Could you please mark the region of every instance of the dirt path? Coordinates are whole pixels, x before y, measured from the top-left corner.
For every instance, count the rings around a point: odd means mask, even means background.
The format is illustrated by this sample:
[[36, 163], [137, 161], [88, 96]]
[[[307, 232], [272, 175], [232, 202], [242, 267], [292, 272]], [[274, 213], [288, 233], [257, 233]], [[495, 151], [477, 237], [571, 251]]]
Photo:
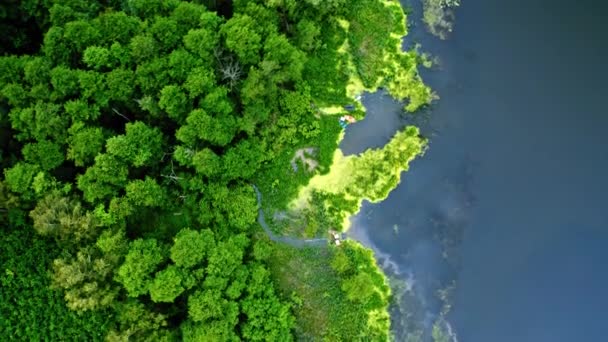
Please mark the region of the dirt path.
[[265, 218], [261, 203], [262, 196], [256, 185], [252, 185], [256, 193], [258, 205], [259, 206], [258, 213], [258, 222], [262, 227], [269, 238], [273, 241], [287, 244], [298, 248], [308, 246], [319, 246], [324, 245], [328, 243], [328, 238], [306, 239], [300, 239], [292, 237], [284, 236], [279, 236], [272, 232], [265, 220]]

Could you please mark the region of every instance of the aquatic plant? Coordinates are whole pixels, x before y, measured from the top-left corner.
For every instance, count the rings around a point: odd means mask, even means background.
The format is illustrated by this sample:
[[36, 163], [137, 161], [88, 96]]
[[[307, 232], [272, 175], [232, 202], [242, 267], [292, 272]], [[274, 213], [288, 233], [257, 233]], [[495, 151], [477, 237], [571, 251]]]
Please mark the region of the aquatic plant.
[[453, 24], [454, 16], [453, 9], [460, 5], [460, 0], [423, 0], [423, 20], [432, 34], [437, 36], [441, 39], [446, 39], [449, 34], [453, 29]]

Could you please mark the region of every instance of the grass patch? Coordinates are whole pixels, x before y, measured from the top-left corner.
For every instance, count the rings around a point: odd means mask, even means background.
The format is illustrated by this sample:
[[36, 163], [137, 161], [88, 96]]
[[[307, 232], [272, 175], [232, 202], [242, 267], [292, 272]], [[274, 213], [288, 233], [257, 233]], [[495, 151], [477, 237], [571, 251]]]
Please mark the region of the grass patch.
[[386, 55], [395, 53], [393, 47], [400, 43], [400, 36], [405, 35], [405, 17], [400, 8], [393, 10], [393, 6], [399, 7], [398, 3], [364, 0], [350, 1], [349, 10], [350, 24], [348, 34], [350, 49], [359, 77], [366, 88], [376, 88], [384, 77], [384, 70], [387, 64]]
[[[334, 152], [338, 147], [338, 143], [343, 132], [336, 116], [323, 115], [317, 120], [319, 127], [319, 134], [312, 138], [301, 141], [298, 145], [289, 146], [280, 150], [273, 158], [267, 161], [255, 177], [256, 184], [264, 195], [264, 207], [280, 210], [286, 209], [289, 202], [296, 197], [301, 187], [305, 186], [314, 175], [328, 173], [333, 162]], [[318, 162], [318, 168], [313, 172], [308, 172], [305, 166], [298, 160], [298, 167], [295, 172], [290, 164], [298, 148], [312, 147], [316, 149], [316, 158]]]
[[430, 103], [436, 96], [429, 87], [424, 84], [419, 74], [417, 65], [423, 62], [415, 49], [405, 52], [401, 52], [401, 38], [407, 33], [406, 24], [406, 17], [399, 3], [395, 1], [354, 0], [350, 2], [349, 10], [348, 40], [346, 44], [354, 71], [351, 71], [351, 78], [348, 87], [352, 88], [347, 93], [359, 92], [363, 90], [374, 91], [379, 87], [384, 86], [395, 99], [408, 101], [404, 109], [409, 112], [415, 111], [421, 107]]
[[350, 75], [348, 68], [348, 56], [340, 52], [339, 49], [344, 43], [346, 38], [346, 30], [341, 26], [339, 22], [332, 17], [321, 33], [321, 39], [323, 42], [323, 46], [316, 50], [308, 59], [304, 68], [304, 74], [307, 75], [306, 80], [311, 90], [311, 95], [315, 102], [320, 107], [341, 106], [351, 101], [347, 96], [346, 88]]
[[10, 231], [5, 227], [1, 227], [2, 233], [0, 240], [0, 335], [6, 341], [58, 341], [63, 340], [86, 341], [104, 341], [105, 333], [115, 324], [115, 318], [112, 312], [108, 310], [78, 313], [71, 310], [65, 305], [63, 292], [50, 288], [51, 280], [47, 272], [53, 260], [59, 256], [60, 251], [55, 242], [37, 235], [32, 227], [22, 226]]
[[[390, 296], [390, 289], [383, 274], [378, 269], [371, 252], [354, 242], [350, 241], [339, 247], [304, 248], [300, 249], [274, 243], [272, 255], [269, 259], [269, 267], [273, 278], [279, 286], [281, 294], [294, 302], [294, 312], [296, 319], [296, 336], [298, 340], [358, 341], [363, 340], [371, 341], [387, 340], [389, 329], [388, 304]], [[355, 284], [357, 279], [365, 279], [363, 287], [355, 287], [346, 284]], [[349, 297], [349, 291], [356, 291], [361, 294], [360, 298]]]
[[344, 19], [333, 19], [322, 34], [323, 45], [309, 58], [305, 65], [305, 72], [312, 97], [319, 106], [324, 108], [324, 112], [336, 114], [342, 112], [342, 105], [353, 101], [354, 97], [365, 91], [374, 92], [380, 87], [386, 87], [391, 95], [399, 100], [408, 100], [404, 110], [412, 112], [429, 103], [437, 97], [423, 82], [416, 67], [423, 62], [416, 49], [405, 52], [401, 51], [401, 38], [407, 34], [406, 24], [406, 16], [398, 2], [386, 0], [351, 0]]
[[[273, 214], [278, 211], [287, 211], [288, 205], [309, 182], [315, 176], [330, 173], [330, 168], [333, 163], [334, 153], [337, 149], [343, 131], [339, 125], [337, 116], [331, 115], [322, 115], [316, 119], [319, 134], [307, 139], [303, 139], [299, 144], [282, 148], [274, 157], [266, 162], [257, 174], [254, 180], [264, 197], [262, 203], [263, 209], [266, 213], [266, 219], [272, 230], [278, 233], [289, 235], [301, 235], [299, 230], [293, 228], [302, 227], [302, 223], [295, 223], [291, 221], [277, 222], [273, 219]], [[315, 151], [314, 159], [318, 162], [317, 168], [312, 172], [308, 170], [301, 160], [296, 159], [297, 171], [293, 169], [291, 162], [299, 148], [313, 147]], [[315, 227], [308, 227], [309, 231], [313, 231]]]

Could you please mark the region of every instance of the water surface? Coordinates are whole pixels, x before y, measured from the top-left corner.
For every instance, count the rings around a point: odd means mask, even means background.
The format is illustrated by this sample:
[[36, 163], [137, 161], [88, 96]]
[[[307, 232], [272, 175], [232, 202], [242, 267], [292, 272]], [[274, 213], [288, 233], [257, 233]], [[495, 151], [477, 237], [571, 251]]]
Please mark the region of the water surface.
[[398, 105], [380, 94], [368, 95], [363, 99], [371, 114], [364, 121], [350, 127], [341, 146], [346, 153], [355, 153], [387, 142], [394, 131], [409, 121], [417, 122], [430, 138], [430, 148], [424, 156], [414, 162], [398, 188], [382, 204], [366, 205], [354, 222], [352, 235], [365, 239], [409, 281], [412, 296], [417, 298], [417, 318], [426, 329], [443, 304], [435, 295], [437, 290], [456, 282], [449, 318], [462, 341], [605, 341], [604, 318], [608, 312], [608, 207], [608, 112], [605, 107], [608, 48], [604, 19], [608, 4], [598, 0], [563, 2], [534, 0], [530, 1], [467, 0], [458, 11], [454, 34], [446, 42], [432, 38], [417, 25], [408, 40], [421, 42], [425, 49], [441, 59], [441, 69], [425, 72], [423, 76], [442, 97], [428, 112], [414, 119], [402, 118]]

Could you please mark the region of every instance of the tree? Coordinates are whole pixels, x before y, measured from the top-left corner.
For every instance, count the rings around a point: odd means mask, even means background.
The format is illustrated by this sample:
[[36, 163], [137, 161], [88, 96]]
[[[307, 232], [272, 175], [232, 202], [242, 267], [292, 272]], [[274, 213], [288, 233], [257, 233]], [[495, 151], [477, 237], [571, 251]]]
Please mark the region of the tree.
[[234, 271], [231, 281], [225, 292], [226, 297], [231, 300], [237, 300], [242, 297], [244, 290], [248, 287], [249, 283], [249, 277], [251, 265], [247, 264], [242, 264]]
[[24, 67], [26, 60], [17, 56], [0, 56], [0, 88], [7, 84], [15, 82], [20, 83], [23, 77]]
[[[81, 100], [88, 100], [95, 103], [90, 107], [94, 108], [107, 108], [110, 100], [107, 87], [105, 74], [94, 71], [79, 71], [78, 76], [81, 98]], [[94, 112], [93, 113], [97, 116], [90, 116], [91, 119], [96, 119], [100, 115]]]
[[0, 279], [1, 292], [0, 301], [0, 335], [9, 340], [29, 341], [64, 340], [68, 336], [74, 339], [98, 342], [102, 342], [108, 329], [114, 322], [114, 313], [110, 310], [102, 310], [83, 312], [76, 312], [67, 307], [63, 292], [49, 286], [48, 268], [52, 265], [53, 260], [61, 253], [61, 249], [51, 240], [39, 236], [28, 226], [20, 227], [10, 226], [15, 229], [3, 229], [3, 233], [0, 237], [0, 255], [2, 255], [2, 275]]
[[226, 120], [231, 117], [234, 111], [233, 104], [228, 96], [228, 89], [220, 86], [216, 86], [213, 90], [208, 93], [200, 103], [201, 107], [208, 112], [221, 119]]
[[65, 112], [68, 114], [74, 123], [81, 122], [93, 121], [99, 118], [100, 114], [101, 115], [99, 106], [95, 105], [90, 105], [86, 99], [78, 99], [65, 102], [64, 107]]
[[224, 170], [223, 177], [228, 180], [240, 178], [247, 179], [257, 172], [265, 158], [263, 148], [261, 143], [255, 141], [249, 140], [242, 140], [234, 146], [228, 149], [222, 159], [222, 166]]
[[192, 164], [198, 173], [205, 176], [210, 177], [216, 176], [220, 174], [223, 170], [223, 166], [220, 157], [214, 152], [210, 148], [205, 148], [201, 150], [196, 152], [192, 157]]
[[76, 166], [84, 166], [90, 164], [101, 151], [105, 141], [101, 128], [97, 127], [87, 127], [83, 122], [75, 122], [68, 131], [69, 134], [68, 143], [67, 159], [72, 160]]
[[113, 65], [109, 49], [97, 46], [89, 46], [84, 52], [83, 57], [83, 61], [87, 66], [96, 70], [102, 70], [107, 68], [111, 68]]
[[64, 36], [64, 28], [56, 26], [53, 26], [45, 33], [43, 43], [42, 50], [45, 56], [49, 58], [54, 64], [68, 64], [70, 61], [72, 52], [68, 45], [67, 39]]
[[175, 85], [169, 85], [164, 87], [161, 91], [158, 106], [162, 109], [166, 111], [169, 117], [179, 123], [183, 123], [185, 120], [191, 108], [191, 103], [186, 96], [179, 86]]
[[99, 15], [99, 17], [94, 20], [95, 26], [99, 29], [102, 45], [108, 46], [113, 43], [124, 44], [128, 44], [131, 38], [139, 32], [141, 28], [141, 22], [137, 17], [129, 16], [123, 12], [119, 11], [108, 11]]
[[120, 68], [116, 68], [106, 74], [106, 83], [108, 91], [108, 95], [111, 100], [119, 102], [127, 102], [133, 100], [132, 96], [134, 91], [134, 75], [132, 71]]
[[289, 41], [285, 35], [273, 34], [267, 38], [264, 44], [264, 59], [260, 66], [264, 74], [271, 78], [276, 83], [280, 83], [292, 80], [293, 81], [300, 81], [306, 58], [305, 54], [293, 46]]
[[249, 239], [243, 234], [231, 235], [226, 241], [217, 242], [217, 247], [212, 250], [208, 257], [208, 262], [206, 271], [208, 276], [203, 284], [205, 288], [214, 288], [225, 289], [228, 284], [228, 280], [243, 262], [244, 252], [249, 243]]
[[119, 221], [132, 215], [137, 212], [141, 212], [143, 208], [161, 208], [166, 206], [167, 197], [166, 190], [159, 185], [154, 179], [146, 176], [145, 180], [136, 179], [129, 182], [125, 188], [125, 197], [113, 197], [110, 202], [108, 215], [115, 220]]
[[159, 42], [162, 50], [169, 51], [176, 47], [177, 43], [181, 40], [181, 36], [179, 33], [178, 25], [176, 21], [170, 18], [162, 17], [157, 17], [156, 19], [150, 28], [150, 31], [155, 39]]
[[[121, 229], [106, 229], [98, 237], [95, 245], [103, 254], [108, 261], [114, 265], [117, 265], [120, 260], [127, 254], [129, 246], [125, 231]], [[96, 221], [101, 221], [98, 217]]]
[[99, 225], [92, 213], [86, 212], [79, 202], [76, 200], [61, 196], [55, 193], [51, 193], [38, 202], [35, 208], [29, 213], [33, 221], [33, 227], [41, 235], [51, 236], [64, 243], [68, 243], [76, 245], [95, 236], [99, 229]]
[[366, 272], [360, 272], [354, 276], [344, 280], [342, 285], [342, 289], [346, 294], [347, 298], [351, 301], [358, 302], [364, 302], [374, 294], [375, 288], [371, 276]]
[[254, 264], [252, 268], [250, 282], [247, 288], [248, 295], [242, 302], [242, 311], [246, 318], [241, 325], [242, 335], [246, 340], [255, 341], [265, 341], [269, 340], [278, 341], [290, 341], [293, 339], [290, 332], [295, 321], [291, 314], [289, 305], [282, 303], [275, 294], [269, 277], [269, 273], [263, 266]]
[[203, 62], [196, 56], [186, 50], [182, 48], [179, 48], [170, 53], [168, 57], [169, 59], [169, 74], [174, 81], [180, 84], [184, 82], [190, 73], [195, 68], [200, 66]]
[[156, 58], [144, 63], [139, 64], [136, 70], [136, 82], [139, 86], [144, 94], [157, 94], [166, 84], [169, 79], [170, 81], [170, 76], [168, 72], [168, 58]]
[[[38, 21], [33, 30], [46, 31], [39, 54], [0, 57], [0, 155], [4, 178], [0, 183], [0, 219], [9, 231], [35, 232], [53, 253], [39, 259], [42, 264], [52, 259], [52, 283], [69, 308], [76, 311], [103, 310], [105, 316], [117, 315], [117, 323], [104, 323], [96, 337], [72, 331], [59, 335], [36, 334], [39, 321], [57, 322], [54, 311], [22, 314], [27, 297], [15, 295], [15, 288], [29, 294], [28, 286], [14, 286], [18, 280], [43, 284], [42, 277], [26, 277], [28, 270], [13, 267], [12, 256], [0, 272], [0, 287], [11, 289], [0, 301], [0, 317], [32, 319], [31, 333], [13, 335], [14, 330], [4, 330], [0, 319], [0, 335], [24, 340], [103, 339], [110, 341], [190, 341], [289, 340], [294, 322], [289, 306], [276, 293], [272, 277], [281, 276], [265, 268], [281, 253], [254, 229], [259, 207], [251, 183], [272, 191], [268, 205], [281, 207], [306, 177], [287, 183], [290, 155], [302, 145], [321, 144], [321, 166], [329, 163], [339, 129], [334, 119], [317, 117], [317, 106], [340, 105], [345, 95], [348, 60], [360, 66], [369, 61], [355, 58], [352, 49], [339, 50], [346, 38], [355, 41], [361, 28], [353, 18], [359, 7], [384, 8], [380, 0], [364, 1], [352, 11], [345, 0], [236, 0], [232, 1], [126, 0], [84, 1], [75, 0], [23, 0], [19, 7], [35, 14]], [[346, 253], [350, 268], [333, 261], [336, 278], [327, 279], [333, 288], [342, 286], [347, 295], [368, 289], [370, 281], [373, 294], [364, 302], [351, 305], [353, 326], [376, 325], [381, 314], [369, 314], [369, 308], [380, 308], [388, 294], [373, 266], [373, 259]], [[400, 165], [410, 160], [412, 149], [391, 147], [390, 153], [362, 159], [365, 167], [383, 157]], [[410, 55], [399, 62], [408, 67], [402, 79], [415, 75], [415, 59]], [[342, 212], [343, 197], [326, 198], [325, 208]], [[359, 336], [371, 336], [364, 329], [343, 337], [339, 327], [336, 339], [352, 340]], [[369, 170], [354, 171], [356, 181], [376, 175]], [[396, 180], [391, 170], [388, 182], [372, 183], [383, 191]], [[370, 190], [364, 184], [347, 188], [349, 194]], [[44, 265], [30, 271], [44, 275]], [[343, 19], [350, 22], [349, 30], [342, 29]], [[314, 96], [309, 95], [308, 84], [313, 84]], [[0, 240], [0, 256], [7, 251]], [[398, 74], [387, 66], [386, 75]], [[345, 278], [355, 285], [338, 283]], [[37, 259], [35, 254], [23, 253], [27, 257]], [[47, 299], [32, 293], [37, 301]], [[109, 335], [101, 336], [109, 326]]]
[[153, 59], [158, 54], [159, 46], [151, 35], [147, 34], [140, 34], [132, 38], [129, 45], [132, 57], [138, 62], [142, 62], [146, 60]]
[[22, 108], [14, 108], [8, 113], [12, 128], [19, 132], [15, 135], [18, 140], [24, 140], [28, 139], [37, 140], [45, 140], [43, 139], [53, 140], [57, 143], [64, 143], [66, 138], [66, 133], [69, 122], [62, 113], [63, 111], [61, 106], [53, 103], [38, 101], [32, 107]]
[[222, 223], [239, 231], [244, 231], [251, 226], [257, 216], [257, 202], [252, 188], [248, 185], [240, 185], [229, 188], [224, 185], [217, 183], [211, 183], [208, 188], [208, 199], [212, 205], [215, 218], [218, 223]]
[[321, 28], [313, 21], [305, 18], [299, 21], [296, 27], [297, 31], [296, 40], [298, 48], [304, 51], [312, 51], [320, 47], [321, 43], [319, 37], [321, 33]]
[[176, 133], [176, 138], [188, 145], [195, 145], [198, 140], [206, 141], [219, 146], [224, 146], [231, 142], [236, 132], [236, 120], [231, 116], [213, 117], [204, 110], [200, 109], [196, 109], [189, 114], [186, 120], [186, 124], [180, 127]]
[[260, 54], [259, 52], [262, 46], [262, 38], [256, 31], [257, 24], [254, 19], [247, 15], [236, 14], [231, 18], [222, 26], [221, 31], [225, 38], [225, 43], [228, 49], [237, 55], [241, 63], [250, 65], [255, 64], [260, 60]]
[[83, 193], [84, 199], [90, 203], [116, 196], [118, 191], [127, 184], [128, 173], [128, 169], [126, 165], [113, 156], [108, 154], [98, 154], [95, 158], [95, 162], [93, 166], [89, 167], [84, 174], [77, 177], [77, 186]]
[[348, 273], [352, 271], [353, 269], [352, 261], [350, 259], [344, 249], [337, 249], [334, 251], [334, 255], [331, 262], [331, 266], [338, 274], [343, 275]]
[[256, 20], [256, 29], [261, 37], [266, 37], [269, 35], [278, 31], [280, 26], [285, 23], [284, 19], [288, 19], [283, 15], [291, 9], [287, 8], [296, 3], [296, 2], [292, 0], [267, 0], [256, 3], [251, 1], [234, 1], [234, 7], [237, 8], [237, 12], [246, 15]]
[[127, 45], [123, 45], [115, 41], [110, 47], [110, 53], [112, 64], [120, 66], [124, 68], [129, 68], [132, 64], [132, 58], [130, 50]]
[[222, 319], [224, 315], [225, 309], [229, 304], [229, 301], [223, 298], [221, 291], [217, 289], [210, 289], [206, 290], [199, 290], [188, 297], [188, 310], [189, 318], [196, 322], [201, 322], [216, 319]]
[[53, 85], [54, 93], [54, 97], [60, 99], [67, 97], [73, 96], [77, 94], [79, 90], [78, 84], [78, 72], [70, 69], [64, 66], [58, 66], [54, 68], [50, 71], [51, 79], [51, 84]]
[[211, 341], [215, 342], [224, 341], [239, 341], [241, 340], [235, 332], [235, 325], [231, 322], [238, 319], [238, 304], [234, 303], [224, 310], [231, 309], [227, 312], [230, 318], [234, 318], [232, 321], [228, 319], [216, 320], [211, 320], [203, 322], [194, 322], [190, 320], [186, 321], [181, 327], [184, 342]]
[[138, 16], [141, 18], [152, 18], [156, 15], [160, 15], [163, 11], [167, 5], [171, 4], [171, 2], [167, 2], [165, 5], [162, 1], [148, 0], [128, 0], [125, 5], [125, 9], [129, 14]]
[[151, 165], [159, 161], [162, 156], [162, 147], [163, 139], [162, 134], [158, 128], [153, 128], [139, 121], [138, 122], [126, 124], [126, 134], [115, 136], [107, 140], [106, 149], [108, 154], [116, 157], [136, 167]]
[[191, 52], [195, 54], [203, 60], [211, 61], [214, 49], [218, 46], [219, 37], [218, 33], [212, 29], [204, 28], [197, 29], [191, 29], [183, 38], [184, 46]]
[[75, 258], [67, 259], [55, 259], [53, 263], [53, 286], [63, 289], [65, 293], [65, 299], [68, 307], [73, 310], [78, 311], [96, 310], [102, 308], [107, 307], [112, 304], [118, 293], [118, 289], [108, 281], [113, 269], [112, 265], [102, 258], [98, 257], [94, 248], [84, 248], [79, 250]]
[[127, 200], [131, 205], [146, 207], [162, 207], [165, 205], [166, 197], [165, 189], [160, 186], [153, 178], [147, 177], [143, 180], [134, 180], [129, 182], [125, 187]]
[[138, 239], [130, 243], [128, 252], [126, 256], [123, 264], [119, 267], [115, 276], [115, 280], [122, 284], [126, 290], [129, 297], [137, 297], [147, 293], [152, 280], [151, 275], [164, 260], [163, 252], [155, 239]]
[[24, 88], [20, 84], [12, 83], [7, 85], [1, 89], [1, 95], [6, 98], [9, 104], [14, 107], [20, 107], [26, 104], [28, 99], [28, 95]]
[[241, 90], [241, 99], [243, 103], [248, 106], [250, 111], [255, 111], [262, 117], [267, 116], [259, 114], [270, 112], [270, 109], [274, 109], [272, 104], [276, 103], [277, 85], [269, 80], [271, 79], [265, 75], [263, 71], [254, 67], [249, 70], [247, 77], [243, 82]]
[[83, 20], [78, 20], [66, 23], [64, 29], [64, 37], [68, 44], [72, 46], [74, 52], [79, 52], [84, 51], [87, 47], [92, 45], [99, 41], [101, 37], [100, 31], [87, 21]]
[[63, 26], [65, 23], [73, 21], [80, 18], [84, 18], [86, 16], [82, 14], [84, 13], [79, 13], [74, 9], [70, 6], [69, 6], [63, 4], [55, 3], [49, 10], [50, 17], [50, 21], [51, 25], [56, 27]]
[[185, 289], [182, 284], [182, 272], [176, 265], [171, 265], [166, 268], [156, 273], [154, 280], [150, 285], [149, 290], [151, 297], [154, 302], [165, 302], [170, 303], [174, 301]]
[[176, 339], [167, 328], [166, 316], [162, 314], [149, 310], [144, 304], [133, 299], [130, 299], [117, 305], [118, 321], [118, 329], [111, 329], [105, 340], [113, 342], [122, 342], [132, 340], [163, 341], [170, 341]]
[[192, 230], [188, 228], [184, 228], [178, 232], [174, 239], [174, 243], [170, 251], [170, 258], [177, 266], [185, 268], [190, 268], [200, 264], [206, 256], [208, 256], [215, 247], [215, 240], [212, 232], [207, 229], [201, 230], [200, 232]]
[[140, 99], [135, 100], [138, 104], [140, 108], [141, 109], [148, 112], [152, 117], [160, 117], [161, 113], [161, 110], [157, 101], [151, 96], [145, 96]]
[[260, 239], [261, 240], [255, 240], [253, 247], [253, 256], [255, 260], [262, 262], [269, 259], [272, 255], [273, 250], [273, 246], [268, 240], [264, 240]]
[[206, 11], [205, 7], [201, 5], [195, 3], [185, 2], [180, 2], [171, 15], [172, 18], [178, 23], [178, 27], [183, 28], [191, 28], [199, 26], [201, 23], [201, 17]]
[[47, 171], [55, 168], [62, 164], [64, 160], [64, 153], [59, 145], [47, 140], [41, 140], [35, 143], [26, 144], [22, 151], [25, 161], [26, 161], [39, 166], [41, 170]]
[[191, 99], [204, 95], [208, 93], [212, 90], [215, 85], [215, 76], [212, 70], [206, 67], [198, 67], [191, 70], [188, 74], [186, 81], [183, 86], [188, 92]]
[[[35, 57], [27, 60], [24, 65], [24, 78], [31, 86], [37, 85], [43, 83], [48, 83], [50, 80], [50, 74], [52, 65], [48, 59], [43, 57]], [[13, 78], [14, 81], [17, 78]]]
[[6, 184], [11, 191], [22, 194], [25, 198], [26, 196], [32, 190], [31, 188], [32, 182], [39, 169], [36, 165], [28, 164], [30, 163], [19, 162], [9, 169], [4, 169], [4, 175]]

